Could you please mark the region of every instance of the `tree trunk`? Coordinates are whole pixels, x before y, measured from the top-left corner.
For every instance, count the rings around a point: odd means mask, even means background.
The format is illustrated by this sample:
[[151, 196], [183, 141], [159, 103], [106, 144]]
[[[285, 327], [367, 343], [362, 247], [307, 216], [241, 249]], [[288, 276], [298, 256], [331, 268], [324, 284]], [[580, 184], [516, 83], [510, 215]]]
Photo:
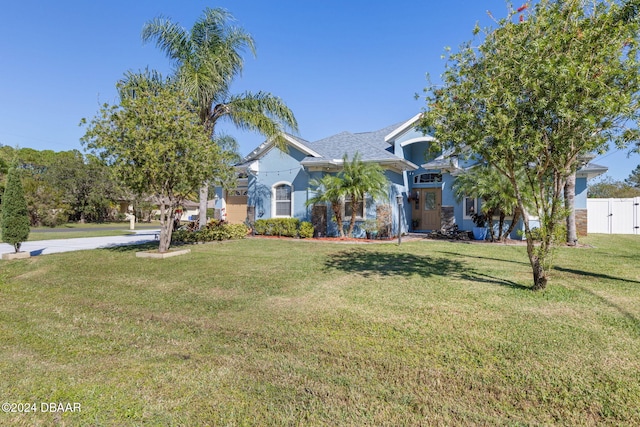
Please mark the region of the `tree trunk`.
[[160, 254], [166, 252], [170, 249], [171, 238], [173, 227], [173, 219], [175, 212], [175, 202], [171, 201], [168, 203], [164, 200], [160, 202], [160, 223], [159, 250]]
[[348, 233], [348, 237], [353, 237], [353, 233], [355, 226], [357, 213], [356, 208], [357, 204], [353, 202], [353, 198], [352, 200], [352, 211]]
[[566, 241], [569, 246], [576, 246], [578, 241], [576, 226], [575, 211], [575, 189], [576, 173], [574, 172], [568, 176], [564, 188], [564, 201], [567, 212], [566, 225], [567, 230], [566, 237]]
[[339, 235], [340, 237], [344, 237], [344, 230], [342, 218], [342, 207], [341, 203], [337, 204], [332, 204], [332, 209], [334, 213], [334, 215], [336, 219], [336, 223], [339, 231]]
[[199, 225], [198, 229], [201, 229], [206, 226], [207, 218], [207, 212], [208, 190], [208, 184], [204, 183], [199, 190]]
[[511, 234], [515, 228], [516, 225], [520, 217], [520, 210], [517, 206], [513, 211], [511, 223], [509, 227], [505, 232], [502, 237], [502, 242], [506, 241], [506, 240]]
[[[534, 283], [533, 284], [532, 290], [536, 291], [545, 289], [547, 284], [547, 279], [546, 272], [544, 269], [543, 258], [539, 255], [546, 256], [548, 251], [538, 247], [538, 254], [536, 254], [536, 248], [532, 239], [528, 225], [528, 220], [524, 219], [527, 224], [525, 226], [527, 237], [527, 251], [532, 269]], [[541, 245], [545, 245], [543, 241]]]
[[504, 228], [505, 215], [504, 211], [500, 208], [499, 215], [499, 220], [498, 233], [497, 240], [502, 241], [500, 242], [504, 241], [504, 236], [503, 232]]
[[546, 289], [547, 281], [546, 273], [540, 260], [537, 256], [533, 256], [531, 260], [533, 271], [534, 284], [532, 289], [535, 291]]
[[493, 220], [494, 214], [494, 210], [492, 209], [487, 212], [487, 222], [490, 239], [491, 242], [495, 242], [494, 224]]
[[[542, 290], [546, 288], [547, 282], [546, 273], [544, 269], [543, 259], [548, 253], [548, 246], [546, 250], [542, 248], [536, 248], [531, 231], [527, 214], [525, 213], [524, 206], [519, 199], [518, 207], [518, 211], [522, 212], [527, 246], [527, 253], [532, 267], [533, 279], [534, 283], [533, 284], [532, 290]], [[540, 244], [545, 246], [545, 241]], [[515, 220], [515, 213], [514, 215], [514, 222]]]

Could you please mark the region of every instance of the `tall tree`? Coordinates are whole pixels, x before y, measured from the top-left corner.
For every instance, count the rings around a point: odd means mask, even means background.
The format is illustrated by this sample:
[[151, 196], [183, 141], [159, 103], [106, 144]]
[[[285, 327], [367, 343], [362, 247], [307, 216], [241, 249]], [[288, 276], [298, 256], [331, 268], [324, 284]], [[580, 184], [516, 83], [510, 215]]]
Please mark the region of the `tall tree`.
[[346, 153], [343, 158], [343, 170], [337, 175], [341, 181], [342, 191], [345, 197], [351, 204], [351, 215], [348, 236], [352, 236], [355, 227], [357, 215], [359, 209], [357, 207], [365, 204], [365, 196], [370, 196], [373, 200], [380, 199], [387, 196], [388, 181], [381, 167], [376, 163], [363, 162], [359, 153], [356, 153], [350, 161]]
[[473, 34], [483, 34], [485, 39], [464, 44], [458, 52], [450, 54], [441, 86], [433, 85], [427, 88], [427, 107], [422, 124], [425, 130], [433, 127], [437, 140], [449, 142], [462, 151], [468, 149], [479, 154], [508, 178], [514, 187], [520, 208], [524, 211], [523, 187], [516, 178], [520, 172], [526, 177], [526, 186], [531, 190], [536, 212], [540, 219], [542, 241], [536, 247], [527, 216], [524, 221], [527, 250], [533, 273], [533, 289], [545, 289], [548, 279], [553, 239], [557, 226], [565, 217], [562, 195], [566, 178], [576, 170], [580, 153], [605, 150], [609, 141], [624, 146], [639, 139], [636, 125], [639, 109], [640, 85], [638, 57], [639, 47], [638, 2], [571, 0], [540, 0], [530, 9], [525, 5], [498, 22], [498, 28], [481, 31], [477, 26]]
[[640, 189], [631, 185], [626, 181], [616, 181], [607, 175], [596, 182], [590, 184], [588, 190], [588, 198], [625, 198], [640, 197]]
[[174, 214], [177, 207], [181, 204], [185, 197], [199, 187], [201, 183], [211, 178], [212, 171], [216, 169], [221, 161], [220, 151], [217, 145], [209, 143], [209, 138], [200, 123], [198, 115], [193, 110], [191, 103], [176, 86], [169, 81], [165, 81], [156, 73], [147, 73], [129, 76], [118, 84], [120, 98], [119, 105], [104, 105], [96, 117], [88, 123], [86, 134], [82, 138], [83, 143], [106, 161], [129, 188], [137, 194], [153, 194], [160, 207], [160, 222], [161, 226], [159, 252], [166, 252], [170, 246]]
[[[242, 29], [231, 25], [233, 18], [227, 10], [206, 8], [201, 18], [197, 20], [190, 31], [166, 18], [157, 18], [144, 25], [141, 38], [146, 42], [154, 40], [156, 44], [176, 66], [176, 74], [184, 90], [196, 105], [201, 123], [212, 140], [215, 141], [216, 125], [220, 119], [226, 118], [237, 127], [244, 130], [256, 131], [275, 141], [282, 149], [287, 145], [281, 135], [286, 128], [297, 131], [297, 123], [292, 112], [281, 99], [264, 92], [253, 93], [248, 92], [238, 95], [231, 94], [229, 90], [231, 84], [241, 73], [243, 66], [242, 53], [247, 49], [255, 55], [255, 46], [252, 37]], [[209, 185], [205, 184], [200, 187], [200, 227], [206, 222], [206, 205]]]
[[106, 166], [93, 156], [84, 156], [78, 150], [59, 154], [44, 174], [46, 180], [62, 193], [65, 201], [69, 204], [71, 220], [75, 220], [81, 223], [88, 221], [105, 221], [111, 214], [111, 206], [122, 193]]
[[635, 188], [640, 189], [640, 165], [638, 165], [631, 173], [627, 179], [625, 181], [626, 184]]
[[20, 148], [13, 151], [19, 169], [30, 220], [31, 226], [55, 226], [68, 221], [68, 205], [64, 200], [62, 192], [47, 178], [46, 174], [57, 157], [64, 156], [69, 152], [57, 153], [51, 150], [44, 150], [40, 151], [29, 148]]
[[17, 170], [15, 163], [8, 171], [3, 199], [1, 223], [2, 241], [13, 245], [15, 252], [19, 251], [22, 242], [26, 241], [30, 232], [28, 211], [18, 170]]

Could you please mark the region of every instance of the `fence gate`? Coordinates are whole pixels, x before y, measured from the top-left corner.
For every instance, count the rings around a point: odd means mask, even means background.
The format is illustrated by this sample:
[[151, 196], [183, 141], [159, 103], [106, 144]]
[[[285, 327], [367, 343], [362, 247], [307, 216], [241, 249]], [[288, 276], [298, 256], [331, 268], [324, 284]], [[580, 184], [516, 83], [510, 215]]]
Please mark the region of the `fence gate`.
[[621, 234], [640, 234], [640, 197], [620, 199], [616, 198], [602, 199], [587, 198], [587, 203], [588, 217], [587, 215], [588, 229], [588, 233]]

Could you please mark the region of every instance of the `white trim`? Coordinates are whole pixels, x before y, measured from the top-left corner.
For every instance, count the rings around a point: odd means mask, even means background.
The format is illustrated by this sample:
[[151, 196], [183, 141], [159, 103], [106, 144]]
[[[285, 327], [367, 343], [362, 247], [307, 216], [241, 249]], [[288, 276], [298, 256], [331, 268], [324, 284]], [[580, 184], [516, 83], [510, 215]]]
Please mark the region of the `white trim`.
[[[293, 217], [294, 201], [294, 189], [292, 183], [287, 181], [280, 181], [273, 184], [271, 188], [271, 218], [288, 218]], [[276, 188], [284, 185], [289, 186], [291, 190], [290, 193], [290, 210], [289, 215], [277, 215], [277, 211], [276, 207], [277, 203], [276, 196]]]
[[467, 215], [467, 199], [473, 199], [474, 203], [474, 212], [478, 213], [478, 199], [473, 197], [465, 196], [462, 201], [463, 213], [463, 219], [468, 220], [472, 220], [471, 216]]
[[437, 139], [432, 136], [428, 135], [423, 136], [415, 138], [402, 142], [399, 146], [403, 148], [409, 145], [419, 142], [432, 142], [436, 141], [437, 143]]
[[[390, 169], [399, 172], [419, 169], [419, 167], [413, 163], [400, 157], [393, 159], [389, 158], [376, 160], [364, 160], [365, 163], [377, 163], [384, 169]], [[343, 159], [337, 159], [318, 161], [312, 159], [307, 161], [305, 160], [301, 161], [300, 164], [312, 171], [316, 171], [320, 170], [325, 171], [337, 171], [342, 169], [343, 165]]]
[[[247, 162], [259, 158], [263, 154], [273, 148], [275, 143], [274, 138], [270, 138], [255, 149], [248, 155], [244, 158], [243, 162]], [[287, 142], [287, 143], [305, 154], [309, 156], [318, 157], [322, 157], [321, 155], [307, 146], [285, 133], [283, 133], [282, 136]]]
[[[413, 175], [413, 185], [428, 184], [442, 184], [443, 180], [442, 173], [426, 172], [420, 172], [422, 173], [417, 173]], [[424, 175], [435, 175], [440, 177], [440, 181], [432, 181], [418, 182], [418, 178], [422, 177]]]
[[[366, 220], [367, 208], [367, 196], [366, 193], [362, 201], [362, 211], [357, 213], [356, 217], [356, 221]], [[348, 220], [349, 222], [351, 218], [350, 214], [347, 218], [346, 213], [346, 203], [348, 202], [352, 202], [346, 196], [342, 201], [342, 212], [343, 220]], [[362, 212], [362, 216], [357, 214]]]
[[393, 131], [384, 138], [385, 142], [389, 142], [394, 139], [399, 135], [404, 132], [412, 126], [417, 120], [421, 118], [422, 114], [423, 113], [419, 113], [404, 123], [399, 127]]

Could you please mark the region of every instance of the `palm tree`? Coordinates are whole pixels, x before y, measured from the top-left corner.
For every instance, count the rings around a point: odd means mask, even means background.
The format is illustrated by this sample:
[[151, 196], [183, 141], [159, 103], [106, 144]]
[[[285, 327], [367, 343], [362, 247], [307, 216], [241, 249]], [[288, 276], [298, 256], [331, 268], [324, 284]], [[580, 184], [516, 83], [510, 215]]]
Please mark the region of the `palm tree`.
[[315, 193], [315, 195], [307, 200], [306, 206], [317, 204], [330, 204], [338, 227], [340, 237], [344, 237], [344, 232], [342, 210], [344, 199], [344, 193], [341, 179], [334, 175], [325, 175], [319, 179], [315, 178], [310, 181], [309, 185]]
[[358, 209], [356, 207], [364, 203], [366, 194], [375, 199], [379, 199], [387, 196], [388, 181], [381, 167], [376, 163], [366, 163], [361, 160], [360, 154], [356, 152], [352, 160], [348, 160], [346, 153], [343, 158], [343, 169], [338, 176], [342, 181], [342, 191], [346, 198], [350, 199], [351, 205], [351, 218], [348, 233], [351, 237], [355, 226]]
[[[231, 121], [239, 129], [259, 132], [275, 142], [281, 148], [287, 147], [282, 132], [287, 128], [297, 133], [297, 122], [292, 112], [281, 99], [265, 92], [252, 93], [248, 92], [238, 95], [230, 95], [229, 88], [234, 79], [240, 75], [243, 67], [242, 53], [248, 49], [255, 57], [255, 48], [253, 38], [242, 29], [231, 25], [234, 16], [222, 8], [207, 8], [189, 31], [168, 19], [160, 17], [146, 23], [142, 32], [142, 38], [144, 42], [155, 40], [156, 46], [162, 50], [174, 63], [178, 80], [197, 108], [201, 122], [213, 140], [215, 140], [215, 128], [219, 119], [225, 118]], [[200, 227], [206, 222], [206, 204], [208, 193], [208, 185], [204, 184], [200, 190]]]
[[[456, 200], [461, 200], [465, 197], [474, 197], [482, 200], [481, 212], [489, 218], [489, 230], [492, 242], [495, 239], [503, 241], [510, 235], [519, 219], [520, 213], [514, 191], [513, 186], [507, 178], [491, 165], [482, 164], [456, 176], [452, 187]], [[494, 215], [499, 215], [498, 235], [494, 237], [493, 228], [493, 219]], [[506, 215], [512, 215], [512, 220], [508, 229], [503, 232]]]

